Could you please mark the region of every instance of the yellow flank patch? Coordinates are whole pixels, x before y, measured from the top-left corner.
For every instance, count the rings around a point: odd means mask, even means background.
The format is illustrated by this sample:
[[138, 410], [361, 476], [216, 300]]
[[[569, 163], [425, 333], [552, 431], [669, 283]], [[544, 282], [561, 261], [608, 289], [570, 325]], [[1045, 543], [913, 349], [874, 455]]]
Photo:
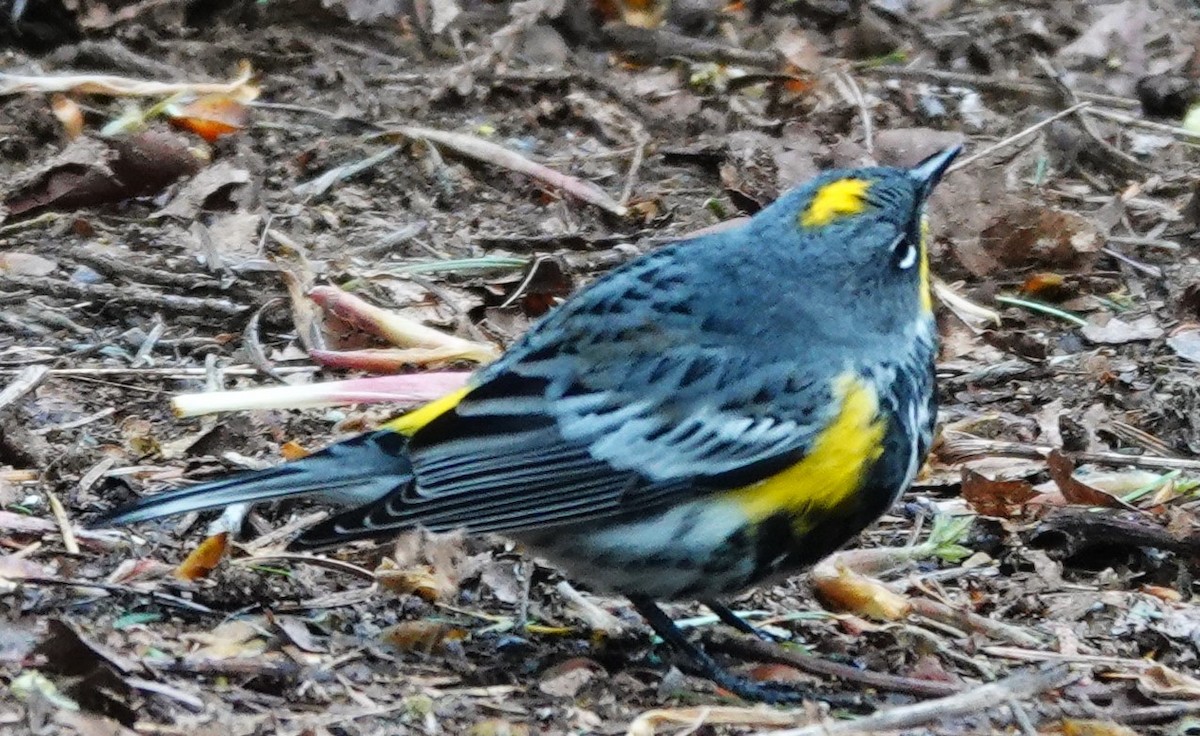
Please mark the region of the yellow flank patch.
[[466, 395], [471, 391], [473, 387], [464, 387], [428, 403], [385, 424], [381, 428], [397, 432], [409, 436], [414, 434], [439, 416], [455, 408]]
[[801, 215], [800, 224], [805, 227], [818, 227], [827, 225], [840, 218], [861, 213], [867, 208], [866, 196], [871, 184], [869, 180], [848, 178], [837, 180], [823, 186], [816, 192], [808, 206]]
[[930, 274], [930, 267], [928, 249], [929, 225], [926, 217], [922, 215], [921, 229], [919, 275], [920, 302], [922, 309], [926, 312], [931, 312], [933, 308], [931, 295]]
[[781, 512], [793, 515], [793, 526], [802, 531], [810, 526], [809, 512], [834, 509], [848, 500], [860, 490], [863, 477], [872, 463], [882, 454], [882, 441], [885, 431], [884, 420], [879, 416], [877, 396], [873, 388], [854, 375], [843, 375], [834, 382], [834, 396], [841, 406], [839, 413], [817, 438], [809, 452], [801, 461], [765, 481], [729, 492], [726, 498], [739, 505], [750, 521], [757, 522]]

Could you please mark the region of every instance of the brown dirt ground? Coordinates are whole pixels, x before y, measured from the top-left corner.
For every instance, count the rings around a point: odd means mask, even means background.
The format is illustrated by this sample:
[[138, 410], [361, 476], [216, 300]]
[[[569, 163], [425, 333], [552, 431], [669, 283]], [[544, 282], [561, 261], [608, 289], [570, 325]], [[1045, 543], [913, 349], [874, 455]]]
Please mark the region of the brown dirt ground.
[[[40, 37], [3, 35], [2, 68], [23, 75], [85, 70], [156, 79], [229, 79], [244, 58], [259, 76], [263, 93], [247, 128], [210, 146], [179, 132], [179, 140], [245, 176], [177, 215], [154, 214], [183, 196], [187, 182], [112, 203], [59, 204], [0, 222], [0, 382], [33, 365], [51, 369], [32, 390], [0, 408], [0, 545], [0, 679], [0, 733], [128, 733], [100, 713], [151, 734], [620, 733], [650, 708], [738, 703], [675, 670], [624, 600], [595, 599], [628, 626], [626, 635], [602, 636], [556, 590], [556, 572], [529, 563], [501, 540], [470, 540], [401, 555], [400, 567], [426, 564], [448, 588], [438, 600], [376, 589], [362, 574], [396, 553], [390, 545], [350, 547], [331, 556], [358, 567], [229, 562], [191, 584], [169, 573], [201, 540], [207, 516], [144, 525], [118, 543], [85, 537], [72, 554], [57, 531], [19, 523], [51, 519], [51, 493], [81, 526], [133, 495], [259, 461], [278, 462], [290, 441], [309, 449], [382, 420], [391, 409], [358, 406], [175, 419], [166, 400], [217, 379], [224, 389], [275, 382], [247, 365], [269, 363], [291, 382], [346, 377], [345, 371], [311, 371], [279, 267], [303, 262], [319, 283], [352, 284], [364, 298], [460, 335], [507, 343], [558, 297], [641, 249], [755, 210], [819, 168], [865, 162], [908, 163], [958, 137], [975, 153], [1082, 99], [1136, 122], [1087, 117], [1095, 137], [1068, 116], [951, 175], [933, 205], [934, 271], [958, 293], [1001, 314], [998, 326], [941, 306], [943, 427], [948, 441], [903, 504], [860, 540], [861, 547], [904, 545], [928, 533], [925, 512], [983, 512], [962, 543], [974, 554], [963, 563], [920, 561], [887, 575], [895, 590], [1008, 624], [1044, 643], [1019, 645], [989, 628], [912, 613], [889, 622], [824, 612], [803, 578], [746, 594], [734, 607], [762, 613], [809, 652], [862, 669], [972, 687], [1028, 666], [1013, 649], [1054, 651], [1074, 664], [1074, 682], [1010, 707], [939, 719], [910, 733], [1128, 733], [1193, 733], [1200, 620], [1195, 604], [1197, 454], [1200, 450], [1198, 303], [1196, 139], [1176, 133], [1180, 111], [1139, 108], [1137, 81], [1154, 74], [1192, 95], [1200, 37], [1193, 3], [887, 3], [776, 3], [758, 20], [748, 10], [679, 2], [669, 18], [689, 36], [756, 52], [780, 48], [787, 61], [710, 63], [699, 53], [615, 45], [585, 11], [544, 20], [472, 71], [508, 18], [504, 3], [462, 3], [471, 22], [422, 43], [421, 21], [390, 16], [355, 25], [336, 12], [370, 3], [331, 3], [332, 9], [273, 2], [140, 4], [136, 17], [89, 25], [79, 15], [37, 7]], [[410, 141], [390, 158], [309, 198], [293, 187], [389, 146], [365, 134], [403, 124], [478, 135], [617, 194], [631, 181], [631, 215], [620, 218], [505, 170]], [[68, 145], [43, 93], [5, 96], [0, 117], [0, 176], [9, 206], [26, 201], [28, 179]], [[999, 453], [1003, 442], [1181, 461], [1145, 465], [1144, 474], [1077, 454], [1082, 480], [1122, 492], [1154, 484], [1129, 510], [1085, 511], [1108, 503], [1054, 482], [1043, 459]], [[91, 132], [121, 113], [121, 103], [99, 95], [77, 96]], [[750, 733], [769, 726], [740, 710], [731, 725], [701, 724], [695, 733]], [[969, 465], [984, 476], [963, 492], [962, 436], [988, 441]], [[250, 518], [260, 533], [308, 512], [292, 504]], [[1026, 298], [1083, 317], [1088, 327], [995, 297]], [[918, 696], [879, 689], [868, 693], [880, 707], [914, 704]], [[868, 692], [862, 684], [789, 673], [831, 691]], [[524, 570], [529, 573], [529, 630], [516, 629]], [[400, 272], [408, 263], [454, 259], [447, 271]], [[1035, 55], [1059, 69], [1066, 90], [1055, 87]], [[704, 613], [698, 604], [670, 607], [680, 619]], [[632, 155], [643, 139], [646, 156], [630, 179]], [[508, 266], [481, 268], [481, 257], [506, 256]], [[214, 311], [216, 299], [242, 306], [233, 314]], [[37, 254], [50, 265], [30, 264], [10, 254]], [[260, 308], [256, 340], [245, 332]]]

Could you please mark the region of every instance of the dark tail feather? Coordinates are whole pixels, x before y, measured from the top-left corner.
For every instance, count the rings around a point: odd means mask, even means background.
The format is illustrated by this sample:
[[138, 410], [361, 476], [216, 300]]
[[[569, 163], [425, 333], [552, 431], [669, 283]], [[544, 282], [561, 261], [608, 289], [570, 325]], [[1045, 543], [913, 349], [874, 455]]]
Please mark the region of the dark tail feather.
[[337, 443], [307, 457], [264, 470], [237, 474], [226, 478], [148, 497], [116, 510], [102, 520], [100, 526], [123, 525], [198, 510], [220, 508], [239, 503], [252, 503], [320, 494], [333, 502], [356, 506], [373, 502], [411, 480], [411, 465], [407, 457], [407, 438], [393, 431], [377, 431]]

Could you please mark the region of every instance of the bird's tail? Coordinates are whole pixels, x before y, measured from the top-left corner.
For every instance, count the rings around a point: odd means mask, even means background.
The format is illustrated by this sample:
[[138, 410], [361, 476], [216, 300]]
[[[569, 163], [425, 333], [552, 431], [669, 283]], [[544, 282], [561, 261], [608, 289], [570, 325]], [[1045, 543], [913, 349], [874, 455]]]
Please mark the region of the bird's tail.
[[123, 525], [192, 511], [219, 508], [241, 503], [248, 504], [279, 499], [317, 496], [334, 503], [357, 506], [369, 504], [412, 480], [412, 468], [407, 456], [407, 438], [396, 432], [383, 430], [365, 434], [337, 443], [304, 458], [259, 471], [241, 473], [214, 481], [151, 496], [118, 509], [102, 520], [103, 525]]

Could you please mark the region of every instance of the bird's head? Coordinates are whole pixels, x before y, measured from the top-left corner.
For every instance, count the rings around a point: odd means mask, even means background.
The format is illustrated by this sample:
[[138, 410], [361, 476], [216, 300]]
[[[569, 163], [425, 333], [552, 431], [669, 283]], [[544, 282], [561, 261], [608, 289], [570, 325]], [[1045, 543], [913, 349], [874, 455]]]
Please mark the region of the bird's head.
[[895, 329], [896, 325], [930, 314], [932, 307], [925, 216], [925, 203], [953, 159], [961, 152], [961, 145], [938, 152], [911, 168], [878, 167], [830, 170], [788, 193], [754, 217], [751, 226], [761, 239], [796, 244], [794, 264], [806, 272], [804, 283], [830, 298], [830, 311], [869, 302], [883, 329]]

